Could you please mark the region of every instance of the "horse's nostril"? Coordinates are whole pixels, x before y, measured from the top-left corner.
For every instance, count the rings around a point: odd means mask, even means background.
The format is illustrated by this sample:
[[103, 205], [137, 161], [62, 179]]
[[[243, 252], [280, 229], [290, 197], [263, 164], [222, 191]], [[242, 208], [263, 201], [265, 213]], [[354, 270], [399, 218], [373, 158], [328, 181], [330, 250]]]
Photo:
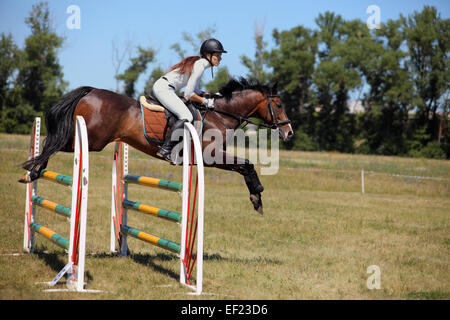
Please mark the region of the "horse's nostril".
[[288, 137], [292, 137], [294, 134], [294, 133], [291, 129], [288, 133]]

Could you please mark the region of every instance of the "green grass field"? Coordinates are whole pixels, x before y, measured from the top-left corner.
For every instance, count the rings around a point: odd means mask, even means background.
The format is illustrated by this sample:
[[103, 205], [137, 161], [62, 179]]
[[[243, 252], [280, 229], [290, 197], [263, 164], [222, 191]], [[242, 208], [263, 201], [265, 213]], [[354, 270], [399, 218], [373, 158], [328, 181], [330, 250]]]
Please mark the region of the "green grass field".
[[[179, 263], [176, 255], [130, 237], [129, 244], [132, 254], [126, 259], [109, 254], [112, 144], [101, 153], [90, 153], [90, 176], [88, 210], [86, 273], [87, 289], [100, 289], [104, 293], [43, 293], [47, 287], [37, 283], [51, 280], [66, 263], [67, 256], [63, 250], [38, 235], [36, 254], [30, 255], [22, 252], [25, 197], [25, 185], [16, 182], [24, 172], [18, 165], [26, 159], [29, 137], [1, 134], [0, 142], [0, 299], [450, 299], [450, 161], [390, 157], [280, 151], [280, 168], [277, 175], [260, 177], [265, 189], [263, 193], [264, 216], [255, 212], [248, 198], [247, 188], [238, 174], [207, 168], [206, 177], [204, 271], [203, 295], [199, 297], [188, 295], [189, 290], [178, 283]], [[181, 169], [130, 150], [130, 173], [181, 181]], [[130, 185], [130, 199], [175, 210], [181, 210], [181, 199], [167, 192]], [[129, 225], [178, 241], [179, 229], [170, 223], [133, 212], [129, 216]], [[70, 206], [70, 190], [43, 180], [39, 185], [39, 195]], [[63, 218], [43, 209], [37, 209], [37, 221], [68, 237], [68, 222]], [[72, 176], [73, 154], [59, 153], [49, 162], [49, 169]], [[381, 272], [381, 288], [370, 290], [365, 286], [368, 278], [367, 267], [377, 265]], [[361, 168], [365, 169], [365, 194], [361, 193]]]

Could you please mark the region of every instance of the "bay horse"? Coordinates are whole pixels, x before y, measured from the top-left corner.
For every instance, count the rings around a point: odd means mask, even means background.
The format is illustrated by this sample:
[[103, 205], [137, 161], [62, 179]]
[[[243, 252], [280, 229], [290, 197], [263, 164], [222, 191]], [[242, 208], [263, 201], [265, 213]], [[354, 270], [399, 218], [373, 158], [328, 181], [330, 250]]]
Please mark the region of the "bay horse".
[[[121, 141], [153, 157], [162, 159], [156, 155], [160, 145], [147, 140], [144, 135], [142, 110], [138, 101], [126, 96], [111, 91], [84, 86], [76, 89], [64, 95], [58, 103], [46, 112], [45, 118], [48, 134], [44, 142], [44, 146], [40, 155], [22, 164], [22, 168], [30, 171], [18, 181], [24, 183], [29, 183], [39, 178], [41, 171], [46, 168], [49, 158], [58, 151], [73, 152], [74, 126], [76, 116], [80, 115], [84, 117], [86, 123], [89, 140], [89, 151], [100, 151], [111, 142]], [[220, 95], [215, 96], [214, 110], [203, 110], [203, 132], [209, 129], [218, 129], [222, 134], [225, 142], [226, 129], [235, 129], [244, 122], [251, 122], [250, 117], [256, 117], [262, 119], [264, 126], [274, 129], [279, 129], [279, 136], [285, 141], [292, 137], [293, 131], [277, 91], [277, 85], [270, 86], [248, 81], [242, 78], [238, 80], [232, 79], [219, 90]], [[252, 163], [246, 159], [235, 157], [233, 163], [224, 160], [230, 157], [225, 151], [225, 146], [220, 146], [215, 153], [215, 159], [223, 158], [223, 161], [204, 165], [237, 172], [243, 176], [250, 193], [250, 199], [256, 211], [263, 213], [261, 193], [264, 189], [261, 183]], [[202, 150], [215, 141], [207, 141], [202, 139]], [[164, 113], [159, 111], [158, 116], [164, 118]]]

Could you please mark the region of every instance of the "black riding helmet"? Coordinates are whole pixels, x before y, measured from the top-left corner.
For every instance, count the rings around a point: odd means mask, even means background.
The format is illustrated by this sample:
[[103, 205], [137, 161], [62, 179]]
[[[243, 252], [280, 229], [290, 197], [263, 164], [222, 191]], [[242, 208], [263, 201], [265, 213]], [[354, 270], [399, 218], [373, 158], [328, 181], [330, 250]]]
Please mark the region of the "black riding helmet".
[[228, 51], [224, 50], [223, 46], [219, 40], [212, 38], [203, 42], [200, 49], [200, 54], [202, 57], [206, 57], [206, 54], [211, 53], [221, 52], [222, 53], [228, 53], [226, 52]]
[[208, 59], [206, 55], [210, 53], [216, 53], [218, 52], [223, 53], [227, 53], [226, 49], [225, 51], [220, 41], [216, 40], [218, 39], [210, 38], [212, 39], [205, 40], [202, 44], [200, 50], [200, 55], [208, 60], [211, 66], [212, 77], [213, 75], [213, 65], [209, 58]]

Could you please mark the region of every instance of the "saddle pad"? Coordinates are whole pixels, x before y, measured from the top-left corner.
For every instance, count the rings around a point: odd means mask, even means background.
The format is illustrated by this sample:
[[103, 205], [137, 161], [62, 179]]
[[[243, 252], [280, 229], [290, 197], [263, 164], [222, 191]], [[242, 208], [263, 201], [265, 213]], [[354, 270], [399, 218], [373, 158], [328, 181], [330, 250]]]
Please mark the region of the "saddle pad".
[[[165, 117], [165, 113], [161, 112], [157, 112], [148, 110], [147, 108], [143, 108], [144, 115], [145, 131], [146, 135], [150, 138], [163, 142], [165, 138], [164, 135], [164, 130], [166, 126], [167, 121]], [[170, 128], [167, 128], [167, 134], [170, 130]]]
[[[152, 111], [146, 108], [141, 108], [144, 113], [145, 133], [150, 140], [156, 140], [155, 142], [163, 143], [167, 135], [170, 131], [170, 127], [167, 128], [165, 133], [164, 131], [166, 127], [167, 121], [166, 115], [164, 112]], [[199, 111], [195, 110], [197, 114], [193, 123], [194, 127], [200, 136], [203, 128], [203, 122], [202, 117]], [[196, 120], [200, 118], [202, 120]]]

